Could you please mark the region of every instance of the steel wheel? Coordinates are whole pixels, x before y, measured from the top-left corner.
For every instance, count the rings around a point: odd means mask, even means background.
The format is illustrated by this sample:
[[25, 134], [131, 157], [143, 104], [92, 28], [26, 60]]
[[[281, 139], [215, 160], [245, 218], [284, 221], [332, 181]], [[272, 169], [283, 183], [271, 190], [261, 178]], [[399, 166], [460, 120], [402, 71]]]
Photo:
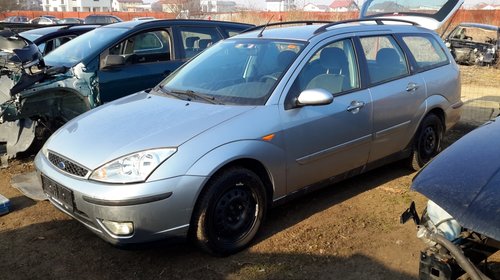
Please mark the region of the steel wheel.
[[442, 122], [440, 118], [433, 114], [429, 114], [423, 120], [420, 127], [414, 140], [414, 146], [411, 158], [411, 165], [412, 169], [416, 170], [420, 169], [435, 156], [441, 151], [441, 143], [443, 135], [443, 130], [444, 130]]
[[190, 235], [199, 246], [206, 251], [212, 254], [222, 256], [228, 255], [239, 251], [248, 246], [256, 234], [264, 218], [267, 207], [267, 200], [264, 185], [258, 176], [250, 170], [238, 167], [234, 167], [214, 176], [210, 181], [202, 194], [201, 194], [194, 212], [192, 222], [190, 229]]

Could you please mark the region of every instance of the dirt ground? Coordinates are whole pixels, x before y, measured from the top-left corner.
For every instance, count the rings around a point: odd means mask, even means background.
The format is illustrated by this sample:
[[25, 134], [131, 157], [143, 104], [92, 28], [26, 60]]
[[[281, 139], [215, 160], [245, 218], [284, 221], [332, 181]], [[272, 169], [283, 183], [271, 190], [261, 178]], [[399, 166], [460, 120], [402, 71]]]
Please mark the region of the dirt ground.
[[[426, 202], [426, 198], [408, 189], [414, 174], [399, 163], [392, 164], [312, 193], [279, 207], [272, 209], [256, 241], [247, 250], [226, 258], [217, 258], [206, 255], [182, 240], [168, 240], [125, 250], [113, 247], [103, 241], [79, 223], [57, 210], [48, 201], [36, 202], [24, 196], [9, 185], [13, 175], [33, 170], [32, 158], [13, 161], [9, 168], [0, 170], [0, 193], [11, 200], [13, 212], [0, 217], [0, 279], [32, 279], [36, 278], [55, 279], [221, 279], [416, 279], [418, 275], [419, 250], [425, 247], [417, 237], [413, 223], [399, 224], [399, 216], [408, 206], [411, 201], [416, 201], [418, 211], [422, 210]], [[483, 68], [465, 67], [462, 71], [465, 83], [491, 83], [495, 79], [500, 80], [500, 71]], [[462, 121], [445, 136], [447, 146], [475, 127]], [[486, 74], [483, 82], [475, 78], [478, 72]]]

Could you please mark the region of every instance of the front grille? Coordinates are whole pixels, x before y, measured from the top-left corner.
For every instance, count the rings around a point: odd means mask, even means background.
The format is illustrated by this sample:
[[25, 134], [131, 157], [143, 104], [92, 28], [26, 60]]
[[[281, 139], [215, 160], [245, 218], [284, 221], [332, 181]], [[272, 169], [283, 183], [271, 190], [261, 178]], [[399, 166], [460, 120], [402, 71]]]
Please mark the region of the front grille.
[[89, 170], [71, 161], [51, 152], [49, 152], [48, 157], [49, 161], [56, 167], [61, 170], [72, 175], [80, 177], [84, 177], [88, 174]]

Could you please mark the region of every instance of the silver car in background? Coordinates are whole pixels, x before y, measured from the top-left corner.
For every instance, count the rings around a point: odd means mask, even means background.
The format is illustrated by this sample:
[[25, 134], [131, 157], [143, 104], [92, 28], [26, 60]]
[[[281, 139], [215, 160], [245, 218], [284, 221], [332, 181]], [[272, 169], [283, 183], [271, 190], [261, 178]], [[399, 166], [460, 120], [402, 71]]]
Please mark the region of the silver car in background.
[[84, 224], [103, 239], [115, 244], [143, 242], [173, 236], [188, 236], [202, 248], [215, 255], [227, 255], [245, 248], [256, 235], [269, 207], [312, 188], [330, 184], [394, 160], [404, 159], [415, 168], [419, 168], [439, 152], [443, 133], [458, 121], [461, 107], [459, 69], [441, 40], [433, 31], [402, 21], [371, 19], [317, 25], [311, 24], [279, 28], [261, 27], [215, 44], [183, 66], [150, 91], [143, 91], [101, 106], [68, 122], [49, 139], [35, 160], [45, 191], [55, 206]]

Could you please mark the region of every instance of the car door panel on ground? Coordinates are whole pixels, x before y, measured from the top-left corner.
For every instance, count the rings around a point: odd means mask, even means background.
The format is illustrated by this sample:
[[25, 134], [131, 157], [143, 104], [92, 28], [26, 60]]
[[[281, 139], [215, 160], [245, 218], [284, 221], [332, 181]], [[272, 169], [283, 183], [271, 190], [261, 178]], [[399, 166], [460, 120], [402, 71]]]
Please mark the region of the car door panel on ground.
[[371, 140], [372, 125], [371, 121], [372, 111], [372, 103], [369, 90], [361, 89], [356, 56], [351, 38], [326, 44], [317, 51], [309, 60], [297, 77], [288, 94], [286, 104], [293, 103], [299, 93], [305, 90], [314, 90], [321, 89], [326, 90], [334, 96], [333, 103], [326, 105], [289, 108], [285, 107], [281, 116], [284, 127], [285, 143], [287, 151], [287, 192], [292, 192], [315, 182], [321, 181], [350, 170], [365, 165], [368, 158]]

